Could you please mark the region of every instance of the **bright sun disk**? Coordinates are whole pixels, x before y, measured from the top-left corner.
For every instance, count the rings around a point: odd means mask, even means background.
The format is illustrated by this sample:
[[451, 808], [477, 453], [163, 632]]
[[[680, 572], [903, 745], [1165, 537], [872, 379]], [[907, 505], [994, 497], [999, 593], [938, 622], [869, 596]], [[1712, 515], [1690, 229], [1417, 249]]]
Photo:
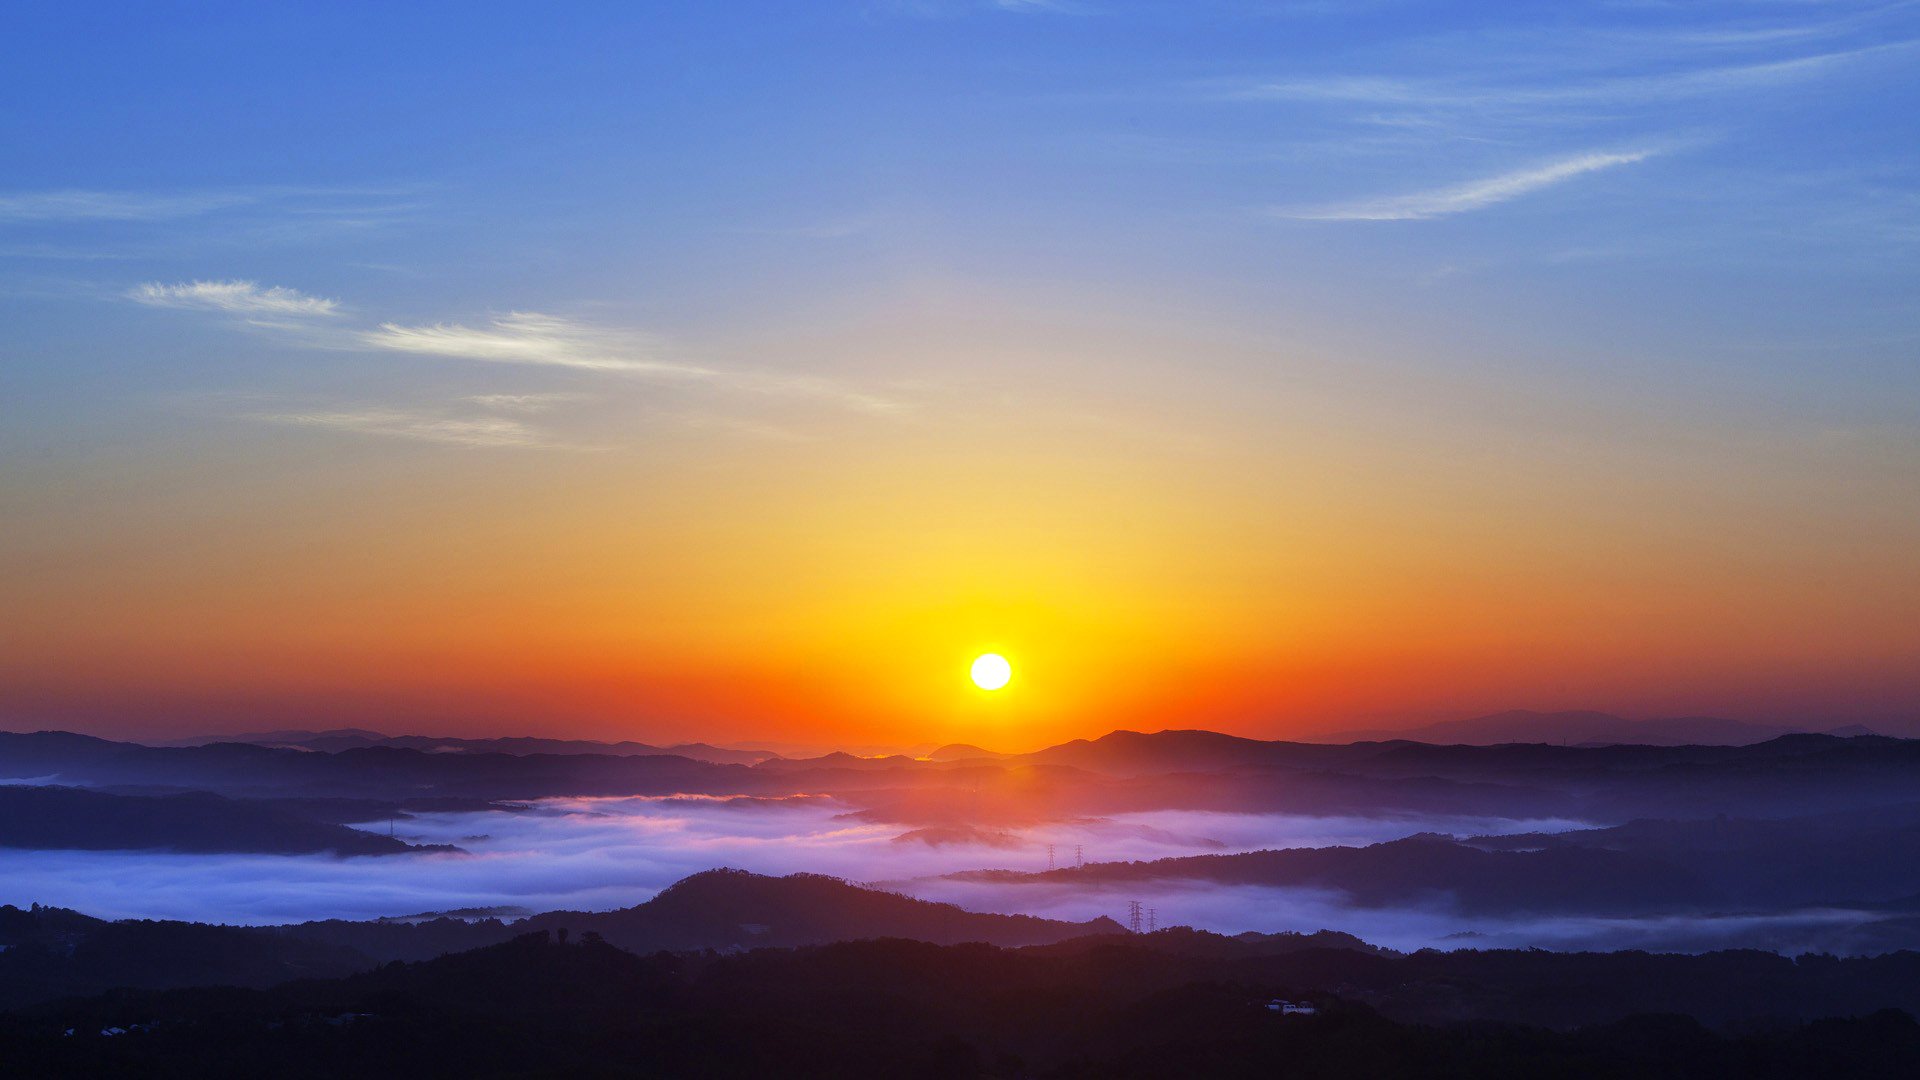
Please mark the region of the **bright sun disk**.
[[970, 674], [975, 685], [984, 690], [996, 690], [1005, 686], [1011, 679], [1011, 665], [1005, 658], [997, 654], [989, 653], [980, 656], [973, 661]]

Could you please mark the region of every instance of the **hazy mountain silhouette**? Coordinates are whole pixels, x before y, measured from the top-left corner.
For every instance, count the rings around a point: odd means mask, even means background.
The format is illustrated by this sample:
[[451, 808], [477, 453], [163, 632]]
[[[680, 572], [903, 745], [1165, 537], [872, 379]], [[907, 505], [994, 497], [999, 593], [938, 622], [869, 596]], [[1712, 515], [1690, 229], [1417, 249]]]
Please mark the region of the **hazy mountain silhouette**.
[[43, 849], [156, 850], [203, 853], [232, 852], [288, 854], [331, 852], [342, 855], [381, 855], [454, 848], [444, 846], [420, 847], [390, 837], [317, 820], [269, 802], [234, 800], [205, 792], [156, 796], [118, 795], [65, 787], [2, 785], [0, 789], [0, 847]]
[[1364, 847], [1301, 848], [1167, 858], [1142, 862], [1091, 863], [1081, 867], [1026, 873], [997, 870], [966, 871], [946, 876], [958, 880], [1008, 883], [1039, 882], [1086, 887], [1178, 880], [1228, 885], [1260, 885], [1338, 890], [1360, 907], [1415, 907], [1443, 903], [1466, 913], [1558, 913], [1633, 914], [1701, 910], [1727, 902], [1728, 896], [1685, 868], [1658, 859], [1599, 848], [1556, 847], [1535, 851], [1489, 851], [1443, 837], [1418, 836]]
[[376, 746], [385, 746], [445, 753], [566, 754], [595, 754], [617, 756], [676, 756], [720, 764], [752, 764], [781, 756], [771, 751], [723, 748], [704, 743], [694, 743], [659, 746], [631, 741], [610, 742], [518, 736], [477, 738], [411, 735], [392, 736], [370, 730], [349, 728], [320, 731], [285, 730], [163, 741], [149, 745], [178, 747], [201, 746], [223, 742], [330, 752]]
[[383, 745], [328, 752], [225, 743], [162, 749], [65, 733], [0, 734], [0, 776], [116, 788], [207, 790], [232, 797], [371, 800], [410, 805], [427, 798], [476, 805], [558, 796], [695, 795], [783, 798], [800, 793], [840, 797], [868, 819], [918, 827], [961, 825], [995, 827], [1159, 809], [1316, 814], [1416, 813], [1506, 817], [1564, 817], [1611, 824], [1642, 817], [1783, 816], [1920, 800], [1920, 740], [1793, 734], [1750, 745], [1564, 747], [1550, 744], [1438, 745], [1406, 741], [1341, 745], [1259, 741], [1202, 731], [1116, 732], [1023, 755], [944, 761], [835, 755], [809, 760], [769, 760], [750, 767], [662, 755], [439, 753]]
[[1439, 744], [1549, 743], [1564, 745], [1624, 744], [1662, 746], [1703, 745], [1750, 745], [1801, 729], [1711, 717], [1678, 717], [1635, 721], [1605, 713], [1586, 711], [1543, 712], [1512, 710], [1468, 719], [1438, 722], [1402, 729], [1373, 729], [1335, 732], [1317, 741], [1340, 743], [1389, 740], [1409, 740]]

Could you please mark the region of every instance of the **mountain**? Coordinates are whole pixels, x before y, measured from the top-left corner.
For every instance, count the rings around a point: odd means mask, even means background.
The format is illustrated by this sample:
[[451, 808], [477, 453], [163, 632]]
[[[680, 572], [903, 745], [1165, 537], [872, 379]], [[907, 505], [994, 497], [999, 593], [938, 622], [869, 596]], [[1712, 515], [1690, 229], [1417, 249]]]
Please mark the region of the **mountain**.
[[552, 929], [596, 933], [615, 945], [641, 952], [734, 949], [801, 945], [876, 937], [896, 937], [940, 943], [979, 942], [1010, 946], [1052, 943], [1083, 935], [1118, 932], [1122, 927], [1108, 918], [1072, 923], [1022, 915], [987, 914], [850, 884], [835, 878], [810, 874], [771, 877], [730, 869], [715, 869], [686, 877], [640, 905], [607, 912], [546, 912], [518, 922], [435, 920], [420, 923], [325, 921], [282, 927], [279, 932], [353, 948], [373, 957], [412, 959], [499, 941], [528, 930]]
[[939, 762], [975, 759], [995, 759], [1008, 756], [969, 744], [948, 744], [931, 751], [927, 756], [928, 760]]
[[147, 920], [105, 921], [62, 909], [0, 907], [0, 1007], [125, 986], [267, 985], [283, 979], [363, 970], [397, 960], [414, 961], [505, 942], [531, 931], [594, 935], [635, 953], [721, 951], [809, 945], [874, 938], [898, 938], [948, 944], [975, 942], [1006, 946], [1054, 944], [1085, 936], [1124, 932], [1109, 918], [1080, 922], [977, 912], [853, 885], [821, 875], [764, 876], [721, 868], [688, 876], [641, 905], [607, 912], [548, 912], [510, 923], [497, 919], [419, 918], [364, 921], [332, 920], [273, 927], [233, 927]]
[[1920, 802], [1787, 818], [1745, 819], [1722, 816], [1703, 820], [1637, 820], [1618, 826], [1553, 833], [1513, 834], [1472, 838], [1465, 843], [1493, 851], [1596, 850], [1658, 860], [1677, 867], [1682, 866], [1752, 910], [1800, 907], [1877, 908], [1920, 894]]
[[161, 988], [200, 985], [260, 987], [295, 979], [346, 975], [373, 966], [365, 955], [350, 948], [297, 936], [266, 933], [254, 929], [172, 921], [108, 921], [61, 909], [36, 906], [28, 909], [0, 905], [0, 1008], [15, 1008], [52, 999], [122, 988]]
[[1073, 868], [1027, 873], [999, 870], [964, 871], [946, 876], [956, 880], [1013, 884], [1035, 883], [1089, 888], [1148, 882], [1201, 882], [1218, 885], [1288, 887], [1339, 890], [1355, 905], [1366, 907], [1424, 907], [1439, 901], [1464, 913], [1573, 913], [1617, 915], [1705, 910], [1731, 899], [1683, 867], [1659, 859], [1598, 848], [1552, 847], [1536, 851], [1489, 851], [1439, 836], [1417, 836], [1363, 847], [1301, 848], [1167, 858], [1143, 862], [1092, 863]]
[[1583, 711], [1549, 712], [1514, 710], [1474, 718], [1434, 723], [1406, 729], [1378, 729], [1338, 732], [1322, 737], [1321, 741], [1336, 743], [1394, 740], [1407, 740], [1439, 744], [1549, 743], [1563, 745], [1623, 744], [1661, 746], [1706, 745], [1747, 745], [1762, 742], [1798, 729], [1713, 717], [1681, 717], [1636, 721], [1604, 713]]
[[352, 728], [321, 731], [290, 730], [204, 737], [151, 744], [170, 747], [202, 746], [217, 743], [237, 743], [268, 747], [300, 749], [330, 752], [376, 746], [395, 747], [437, 753], [499, 753], [517, 755], [544, 754], [588, 754], [618, 756], [675, 756], [713, 763], [750, 765], [780, 756], [769, 751], [724, 748], [701, 743], [656, 746], [632, 741], [606, 742], [591, 740], [526, 737], [467, 738], [446, 736], [392, 735]]
[[772, 759], [753, 765], [719, 764], [666, 755], [452, 753], [373, 745], [330, 752], [227, 743], [164, 749], [64, 733], [0, 734], [0, 777], [128, 790], [191, 789], [244, 798], [359, 800], [414, 806], [429, 799], [477, 807], [551, 797], [693, 795], [768, 798], [831, 795], [868, 820], [918, 827], [970, 825], [994, 828], [1163, 809], [1312, 815], [1410, 813], [1523, 818], [1559, 817], [1606, 825], [1644, 817], [1785, 816], [1920, 800], [1920, 740], [1794, 734], [1751, 745], [1436, 745], [1404, 740], [1343, 745], [1253, 740], [1206, 731], [1116, 732], [1020, 755], [940, 761], [833, 754], [813, 759]]
[[[1383, 957], [1342, 948], [1213, 956], [1158, 948], [1152, 940], [1109, 938], [1087, 947], [1015, 950], [880, 940], [722, 957], [636, 956], [601, 941], [537, 933], [473, 951], [339, 977], [307, 979], [267, 989], [136, 991], [62, 1002], [0, 1019], [0, 1057], [16, 1075], [471, 1077], [590, 1076], [1039, 1078], [1568, 1076], [1705, 1078], [1904, 1077], [1920, 1072], [1920, 1024], [1899, 1009], [1920, 1009], [1920, 956], [1797, 962], [1753, 952], [1686, 956], [1465, 952]], [[1288, 1015], [1268, 1007], [1274, 999], [1307, 1000], [1312, 1015]]]
[[448, 846], [417, 847], [390, 837], [318, 820], [264, 801], [235, 800], [204, 792], [156, 796], [119, 795], [66, 787], [0, 785], [0, 847], [40, 849], [163, 850], [179, 852], [292, 854], [330, 852], [340, 855], [383, 855], [432, 850], [452, 851]]

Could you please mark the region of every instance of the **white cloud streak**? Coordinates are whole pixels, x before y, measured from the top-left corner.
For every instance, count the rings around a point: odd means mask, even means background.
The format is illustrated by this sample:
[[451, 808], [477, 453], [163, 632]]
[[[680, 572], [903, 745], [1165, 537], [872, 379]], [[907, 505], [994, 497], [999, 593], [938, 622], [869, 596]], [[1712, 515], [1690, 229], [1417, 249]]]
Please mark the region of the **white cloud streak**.
[[386, 323], [359, 335], [360, 342], [371, 348], [489, 362], [566, 367], [597, 371], [641, 373], [697, 380], [719, 378], [723, 373], [707, 367], [658, 358], [659, 343], [646, 335], [591, 326], [561, 317], [532, 312], [517, 312], [496, 318], [483, 328], [447, 323], [414, 326]]
[[1357, 105], [1421, 109], [1486, 109], [1555, 106], [1644, 105], [1785, 84], [1831, 72], [1877, 55], [1911, 51], [1920, 41], [1907, 40], [1819, 54], [1747, 64], [1606, 77], [1564, 84], [1487, 85], [1461, 81], [1404, 79], [1370, 76], [1342, 76], [1261, 83], [1229, 94], [1240, 99], [1339, 102]]
[[478, 448], [518, 448], [556, 446], [539, 430], [518, 420], [502, 417], [455, 417], [426, 412], [379, 408], [353, 410], [255, 414], [250, 418], [264, 422], [323, 429], [349, 433]]
[[74, 189], [0, 194], [0, 222], [29, 223], [73, 221], [108, 221], [125, 222], [166, 220], [197, 216], [254, 202], [254, 197], [240, 193], [205, 192], [171, 195]]
[[[322, 320], [340, 313], [340, 302], [281, 287], [263, 287], [249, 280], [141, 284], [125, 296], [148, 306], [207, 311], [240, 316], [255, 326], [286, 333], [313, 347], [402, 353], [488, 363], [524, 365], [663, 380], [729, 392], [812, 399], [861, 412], [892, 415], [905, 409], [901, 402], [820, 377], [725, 369], [671, 358], [660, 340], [644, 333], [535, 312], [512, 312], [476, 326], [448, 322], [413, 325], [387, 322], [370, 329], [326, 325]], [[255, 418], [363, 433], [471, 445], [552, 445], [527, 426], [499, 416], [470, 420], [391, 410], [297, 413]], [[582, 395], [568, 393], [472, 395], [465, 400], [493, 413], [537, 413]]]
[[549, 393], [502, 393], [471, 395], [462, 400], [492, 411], [519, 413], [542, 413], [564, 404], [585, 400], [587, 395], [574, 393], [553, 392]]
[[1424, 192], [1314, 207], [1276, 209], [1274, 215], [1299, 220], [1342, 221], [1392, 221], [1423, 220], [1478, 210], [1573, 180], [1587, 174], [1643, 161], [1654, 155], [1652, 150], [1622, 152], [1590, 152], [1541, 165]]
[[339, 305], [336, 300], [308, 295], [292, 289], [276, 286], [263, 288], [253, 281], [239, 280], [197, 281], [174, 284], [145, 283], [130, 291], [128, 297], [147, 306], [215, 311], [239, 315], [310, 317], [326, 317], [338, 314]]
[[389, 322], [357, 335], [358, 343], [369, 348], [494, 363], [521, 364], [653, 377], [754, 393], [815, 398], [864, 412], [895, 413], [904, 407], [897, 401], [819, 378], [729, 370], [667, 358], [660, 339], [634, 331], [596, 326], [559, 316], [533, 312], [517, 312], [495, 318], [481, 327], [447, 323], [409, 326]]

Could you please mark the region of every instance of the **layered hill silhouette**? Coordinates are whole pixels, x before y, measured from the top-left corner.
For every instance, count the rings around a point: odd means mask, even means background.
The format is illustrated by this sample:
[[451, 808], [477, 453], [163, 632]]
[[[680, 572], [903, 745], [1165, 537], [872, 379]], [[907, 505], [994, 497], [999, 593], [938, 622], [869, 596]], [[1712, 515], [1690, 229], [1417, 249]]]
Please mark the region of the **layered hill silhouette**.
[[[147, 991], [76, 1000], [0, 1019], [0, 1056], [23, 1075], [526, 1076], [530, 1075], [1060, 1077], [1307, 1075], [1317, 1077], [1458, 1076], [1708, 1077], [1905, 1076], [1920, 1068], [1920, 1026], [1906, 1010], [1920, 1008], [1920, 957], [1801, 962], [1749, 952], [1683, 956], [1436, 952], [1396, 958], [1343, 950], [1206, 955], [1146, 938], [1023, 950], [879, 940], [721, 957], [637, 956], [600, 941], [539, 933], [433, 960], [261, 989]], [[1275, 998], [1312, 1001], [1313, 1016], [1288, 1016], [1266, 1007]]]
[[446, 753], [381, 745], [329, 752], [226, 743], [189, 747], [150, 747], [59, 732], [0, 734], [0, 777], [110, 787], [213, 791], [231, 797], [380, 800], [461, 800], [480, 804], [558, 796], [699, 795], [770, 797], [831, 794], [875, 819], [919, 827], [965, 824], [999, 827], [1047, 820], [1162, 809], [1319, 814], [1411, 813], [1503, 817], [1561, 817], [1615, 825], [1638, 817], [1786, 816], [1920, 800], [1920, 741], [1871, 736], [1789, 735], [1746, 746], [1435, 745], [1406, 741], [1341, 745], [1250, 740], [1206, 731], [1117, 732], [1024, 755], [932, 761], [902, 757], [771, 759], [749, 767], [667, 755]]
[[[1322, 738], [1329, 742], [1407, 740], [1440, 744], [1551, 743], [1569, 745], [1748, 745], [1808, 729], [1713, 717], [1694, 716], [1633, 720], [1601, 712], [1585, 711], [1538, 712], [1527, 710], [1513, 710], [1478, 717], [1438, 722], [1402, 729], [1370, 729], [1335, 732]], [[1862, 726], [1835, 734], [1873, 734]]]
[[398, 960], [419, 960], [503, 942], [532, 931], [593, 935], [631, 952], [726, 952], [876, 938], [903, 938], [942, 944], [977, 942], [1009, 947], [1058, 943], [1078, 937], [1124, 932], [1111, 918], [1080, 922], [978, 912], [862, 887], [820, 875], [765, 876], [719, 868], [689, 876], [640, 905], [606, 912], [548, 912], [510, 923], [495, 919], [330, 920], [274, 927], [234, 927], [147, 920], [106, 921], [63, 909], [0, 907], [0, 1007], [119, 987], [222, 985], [261, 986], [293, 978], [351, 972]]
[[0, 847], [39, 849], [160, 850], [188, 853], [236, 853], [377, 855], [456, 850], [445, 846], [417, 846], [386, 836], [315, 818], [321, 809], [308, 804], [283, 804], [258, 800], [235, 800], [204, 792], [149, 796], [116, 794], [65, 787], [0, 785]]
[[351, 728], [320, 731], [286, 730], [201, 737], [164, 742], [165, 746], [199, 746], [220, 743], [234, 743], [332, 752], [376, 746], [385, 746], [439, 753], [594, 754], [617, 756], [676, 756], [719, 764], [753, 764], [782, 756], [771, 751], [719, 747], [704, 743], [690, 743], [659, 746], [633, 741], [614, 742], [517, 736], [477, 738], [445, 736], [389, 735], [365, 729]]
[[1327, 890], [1356, 907], [1431, 910], [1467, 915], [1687, 916], [1821, 911], [1825, 946], [1847, 954], [1920, 947], [1920, 802], [1787, 818], [1662, 820], [1646, 819], [1600, 828], [1459, 838], [1428, 833], [1372, 845], [1268, 850], [1101, 863], [1042, 872], [975, 870], [946, 875], [951, 879], [1014, 886], [1037, 884], [1107, 890], [1185, 883]]
[[1046, 872], [968, 871], [947, 875], [952, 879], [1007, 884], [1038, 883], [1096, 887], [1133, 883], [1179, 881], [1337, 890], [1357, 906], [1406, 907], [1444, 905], [1466, 914], [1563, 913], [1628, 914], [1704, 910], [1729, 902], [1727, 893], [1685, 868], [1657, 859], [1599, 848], [1555, 847], [1534, 851], [1488, 851], [1439, 836], [1418, 836], [1364, 847], [1303, 848], [1170, 858], [1140, 862], [1102, 863]]

